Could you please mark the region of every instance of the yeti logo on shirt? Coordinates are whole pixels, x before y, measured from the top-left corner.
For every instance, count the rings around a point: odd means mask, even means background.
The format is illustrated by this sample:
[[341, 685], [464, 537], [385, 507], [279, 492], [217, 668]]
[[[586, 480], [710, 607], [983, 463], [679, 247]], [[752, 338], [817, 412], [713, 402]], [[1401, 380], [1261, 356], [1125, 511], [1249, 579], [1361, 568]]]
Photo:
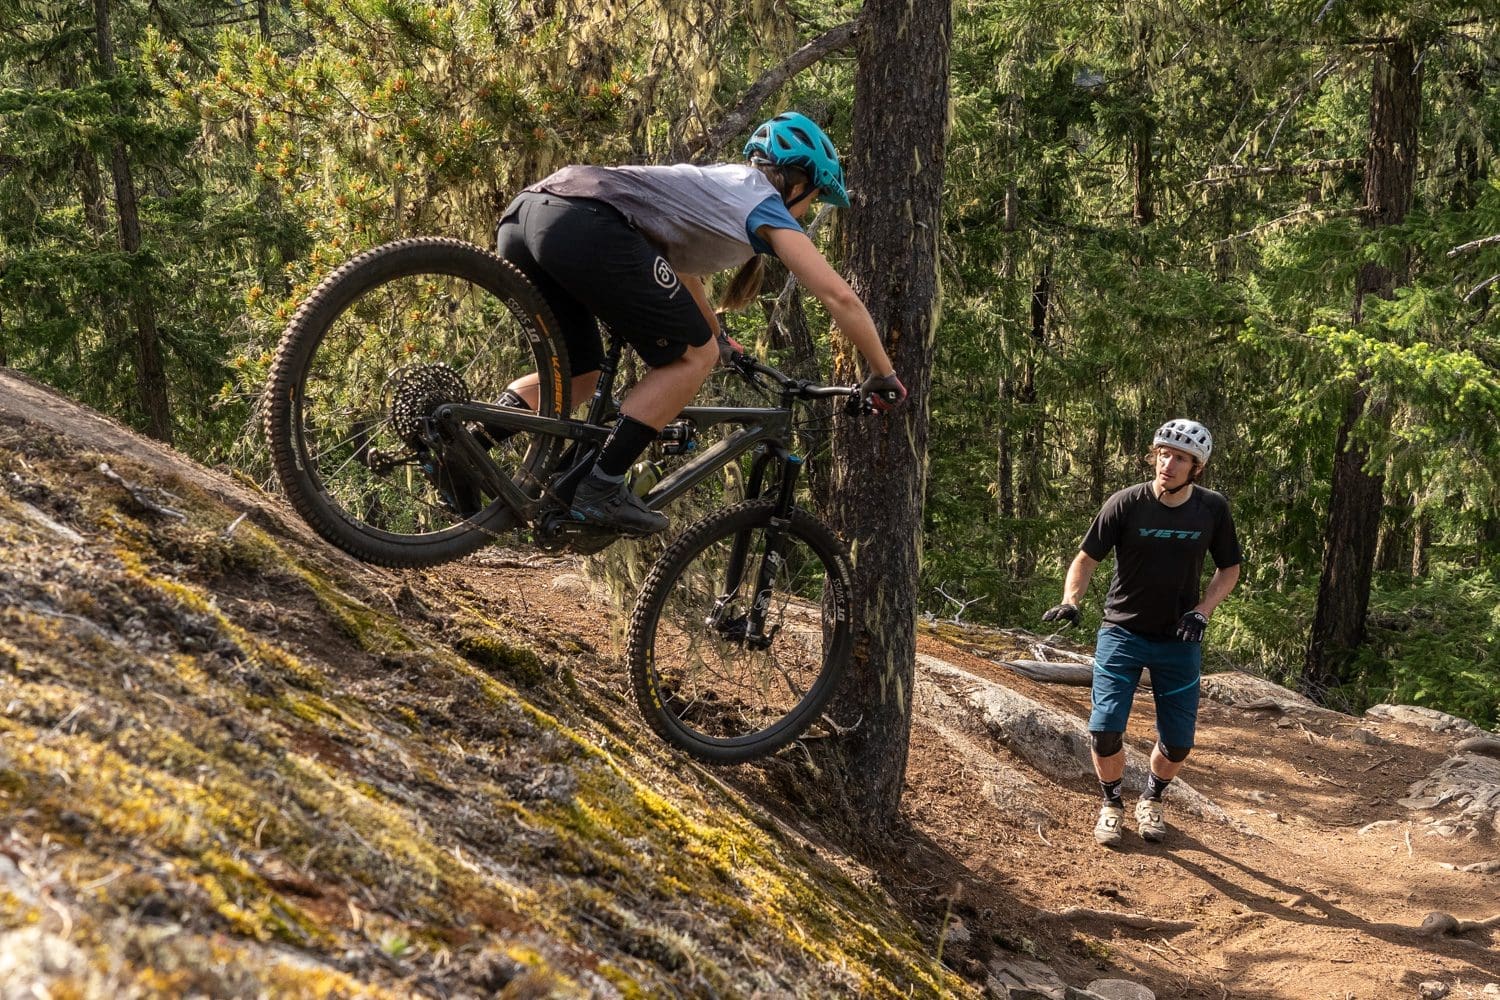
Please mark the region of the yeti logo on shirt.
[[654, 264], [654, 277], [657, 283], [664, 289], [675, 289], [679, 282], [678, 277], [668, 261], [664, 257], [658, 256]]
[[1140, 537], [1182, 540], [1196, 540], [1202, 537], [1202, 531], [1191, 531], [1168, 529], [1146, 528], [1139, 528]]

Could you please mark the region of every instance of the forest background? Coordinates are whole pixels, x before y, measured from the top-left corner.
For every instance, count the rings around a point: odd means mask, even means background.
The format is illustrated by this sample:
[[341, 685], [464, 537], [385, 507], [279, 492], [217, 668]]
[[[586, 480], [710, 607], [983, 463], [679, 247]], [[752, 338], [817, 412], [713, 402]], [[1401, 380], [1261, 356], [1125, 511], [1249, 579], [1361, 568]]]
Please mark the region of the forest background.
[[[1208, 665], [1260, 672], [1348, 710], [1385, 700], [1443, 708], [1492, 727], [1500, 720], [1500, 185], [1500, 33], [1480, 5], [1448, 2], [1184, 2], [1117, 5], [1000, 0], [953, 4], [949, 125], [939, 246], [942, 295], [931, 376], [929, 445], [918, 608], [933, 616], [1031, 627], [1060, 594], [1062, 572], [1104, 497], [1147, 476], [1143, 455], [1157, 424], [1183, 415], [1205, 422], [1217, 441], [1205, 484], [1230, 496], [1248, 563], [1239, 588], [1211, 624]], [[852, 125], [859, 4], [809, 0], [643, 0], [633, 3], [364, 0], [92, 0], [0, 0], [0, 364], [16, 367], [207, 462], [227, 462], [268, 484], [257, 406], [274, 345], [299, 298], [344, 258], [395, 236], [438, 233], [489, 245], [499, 212], [519, 188], [563, 163], [733, 158], [755, 120], [787, 107], [812, 115], [847, 149]], [[773, 284], [759, 309], [729, 320], [741, 340], [785, 363], [831, 371], [826, 316]], [[847, 252], [837, 215], [816, 233], [834, 259]], [[1085, 624], [1097, 624], [1103, 580], [1091, 592]]]

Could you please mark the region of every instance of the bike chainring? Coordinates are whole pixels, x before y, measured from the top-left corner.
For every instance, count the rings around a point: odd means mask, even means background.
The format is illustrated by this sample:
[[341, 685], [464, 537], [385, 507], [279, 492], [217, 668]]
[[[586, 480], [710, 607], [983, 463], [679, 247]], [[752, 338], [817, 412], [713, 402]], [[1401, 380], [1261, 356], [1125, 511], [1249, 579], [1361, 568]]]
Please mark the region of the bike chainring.
[[427, 442], [429, 423], [434, 412], [444, 404], [469, 401], [469, 389], [461, 376], [454, 368], [442, 363], [408, 365], [397, 369], [389, 376], [382, 392], [384, 406], [389, 414], [393, 431], [411, 448], [423, 447]]

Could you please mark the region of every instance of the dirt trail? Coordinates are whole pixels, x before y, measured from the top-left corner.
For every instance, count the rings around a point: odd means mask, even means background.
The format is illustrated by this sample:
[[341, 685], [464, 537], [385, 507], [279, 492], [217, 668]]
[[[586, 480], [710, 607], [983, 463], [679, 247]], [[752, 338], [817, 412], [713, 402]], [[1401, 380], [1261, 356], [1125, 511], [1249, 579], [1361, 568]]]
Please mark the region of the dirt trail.
[[[1275, 998], [1285, 1000], [1417, 997], [1419, 983], [1441, 980], [1459, 998], [1500, 996], [1500, 957], [1496, 935], [1479, 932], [1437, 942], [1416, 931], [1430, 910], [1475, 920], [1500, 911], [1500, 876], [1441, 868], [1500, 857], [1494, 837], [1445, 836], [1395, 802], [1444, 760], [1458, 737], [1411, 726], [1326, 713], [1292, 716], [1204, 701], [1196, 750], [1182, 776], [1229, 815], [1234, 827], [1170, 811], [1171, 835], [1163, 845], [1147, 845], [1132, 833], [1122, 851], [1101, 850], [1091, 839], [1098, 795], [1088, 779], [1057, 783], [1030, 769], [984, 733], [965, 731], [919, 704], [904, 802], [905, 832], [885, 859], [867, 860], [868, 876], [919, 920], [961, 922], [966, 930], [945, 945], [948, 962], [981, 983], [992, 962], [1035, 955], [1075, 985], [1113, 976], [1145, 983], [1161, 998]], [[604, 654], [603, 678], [628, 698], [628, 682], [608, 656], [620, 626], [570, 562], [495, 552], [457, 571], [477, 592], [494, 594], [513, 617], [576, 633]], [[1079, 719], [1088, 717], [1088, 689], [1038, 683], [925, 634], [918, 651], [993, 681]], [[1069, 908], [1136, 914], [1158, 921], [1193, 923], [1189, 930], [1138, 929], [1104, 917], [1057, 917]], [[1140, 695], [1127, 741], [1143, 753], [1152, 745], [1150, 694]], [[774, 802], [774, 783], [753, 766], [718, 772]], [[819, 834], [788, 809], [784, 814], [814, 840]], [[429, 582], [440, 587], [454, 570], [442, 570]], [[1127, 788], [1127, 808], [1139, 790]]]

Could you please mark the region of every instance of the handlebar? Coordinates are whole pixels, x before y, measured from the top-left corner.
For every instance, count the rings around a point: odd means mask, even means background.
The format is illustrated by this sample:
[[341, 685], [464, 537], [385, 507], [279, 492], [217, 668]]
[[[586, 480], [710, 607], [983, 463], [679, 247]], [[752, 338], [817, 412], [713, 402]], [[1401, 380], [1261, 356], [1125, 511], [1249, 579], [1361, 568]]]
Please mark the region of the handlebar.
[[748, 354], [732, 353], [726, 366], [753, 386], [763, 387], [757, 376], [764, 376], [772, 380], [782, 392], [795, 398], [810, 399], [846, 396], [857, 397], [861, 389], [856, 385], [828, 385], [792, 378], [774, 367], [764, 364]]

